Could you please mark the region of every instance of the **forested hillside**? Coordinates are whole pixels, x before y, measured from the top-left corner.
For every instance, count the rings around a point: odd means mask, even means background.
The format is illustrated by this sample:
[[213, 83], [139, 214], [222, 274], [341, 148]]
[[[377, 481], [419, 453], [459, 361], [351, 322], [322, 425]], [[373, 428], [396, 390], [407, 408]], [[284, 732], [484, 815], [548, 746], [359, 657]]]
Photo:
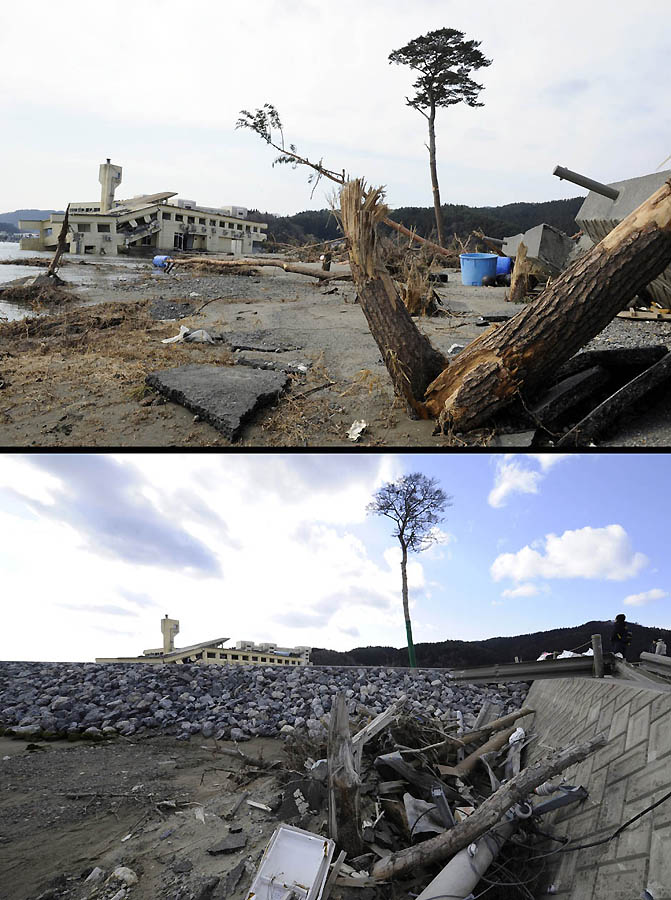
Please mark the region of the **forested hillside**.
[[[469, 667], [514, 662], [516, 656], [525, 661], [536, 660], [543, 652], [570, 650], [591, 645], [591, 635], [601, 633], [605, 650], [610, 650], [610, 638], [613, 626], [612, 622], [592, 621], [579, 626], [510, 637], [496, 637], [483, 641], [447, 641], [436, 643], [420, 643], [415, 645], [418, 665], [424, 667]], [[363, 647], [342, 653], [318, 648], [312, 649], [311, 660], [316, 665], [359, 665], [408, 666], [407, 648]], [[662, 635], [671, 649], [671, 632], [663, 629], [647, 627], [632, 623], [630, 627], [633, 637], [629, 653], [629, 661], [636, 661], [643, 650], [648, 651], [653, 640]]]
[[[572, 199], [551, 201], [540, 203], [516, 203], [498, 207], [486, 207], [474, 208], [463, 205], [445, 204], [442, 208], [446, 234], [466, 238], [474, 229], [480, 229], [489, 236], [500, 238], [516, 234], [542, 223], [547, 223], [571, 235], [577, 232], [575, 216], [585, 198], [577, 197]], [[341, 235], [334, 213], [330, 210], [305, 211], [292, 216], [283, 217], [252, 209], [248, 214], [251, 219], [268, 223], [269, 240], [281, 243], [309, 243], [334, 239]], [[390, 217], [410, 228], [414, 228], [421, 237], [435, 237], [435, 223], [433, 207], [407, 207], [391, 210]]]

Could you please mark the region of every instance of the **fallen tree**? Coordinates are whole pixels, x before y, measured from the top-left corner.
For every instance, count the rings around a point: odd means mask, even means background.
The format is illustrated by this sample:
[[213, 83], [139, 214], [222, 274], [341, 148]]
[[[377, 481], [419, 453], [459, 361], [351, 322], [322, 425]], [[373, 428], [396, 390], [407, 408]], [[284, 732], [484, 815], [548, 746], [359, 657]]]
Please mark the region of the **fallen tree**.
[[[515, 401], [532, 396], [556, 370], [605, 327], [623, 308], [671, 263], [671, 180], [626, 218], [600, 242], [553, 281], [543, 293], [501, 327], [494, 326], [469, 345], [450, 364], [415, 327], [378, 252], [376, 232], [379, 223], [392, 224], [383, 201], [383, 188], [366, 189], [363, 179], [349, 180], [344, 172], [333, 171], [298, 154], [294, 144], [286, 150], [278, 111], [269, 103], [253, 113], [243, 110], [236, 126], [249, 128], [282, 154], [275, 162], [307, 166], [317, 174], [310, 177], [316, 183], [324, 176], [341, 185], [341, 212], [343, 229], [348, 242], [352, 275], [372, 334], [377, 343], [397, 394], [422, 418], [437, 418], [443, 430], [467, 431], [483, 425]], [[273, 128], [280, 131], [280, 143], [275, 142]]]
[[314, 269], [299, 264], [291, 263], [281, 260], [245, 258], [238, 258], [231, 260], [222, 260], [203, 257], [191, 257], [174, 261], [174, 266], [206, 265], [224, 269], [229, 268], [233, 269], [245, 266], [261, 267], [268, 266], [281, 268], [287, 272], [304, 275], [323, 281], [351, 280], [351, 275], [347, 273], [332, 273], [319, 269]]
[[443, 424], [462, 430], [478, 427], [517, 398], [541, 386], [556, 369], [603, 329], [627, 303], [671, 263], [671, 182], [668, 182], [625, 219], [597, 245], [562, 274], [535, 300], [502, 326], [488, 331], [470, 345], [428, 387], [425, 395], [426, 409]]

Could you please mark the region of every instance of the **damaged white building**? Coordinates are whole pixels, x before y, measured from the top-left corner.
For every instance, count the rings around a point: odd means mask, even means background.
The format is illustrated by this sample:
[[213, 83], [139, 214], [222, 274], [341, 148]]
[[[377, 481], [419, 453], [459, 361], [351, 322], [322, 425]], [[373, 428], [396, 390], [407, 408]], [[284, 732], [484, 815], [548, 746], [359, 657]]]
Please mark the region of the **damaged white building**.
[[[122, 180], [122, 167], [114, 164], [108, 159], [100, 168], [101, 197], [99, 201], [71, 202], [69, 210], [66, 251], [76, 254], [116, 255], [133, 252], [142, 248], [170, 253], [176, 250], [213, 252], [231, 255], [248, 255], [254, 252], [254, 245], [266, 240], [266, 224], [248, 219], [248, 209], [239, 206], [215, 207], [200, 206], [194, 201], [178, 199], [176, 192], [165, 192], [134, 197], [127, 200], [115, 201], [115, 193]], [[25, 237], [19, 242], [22, 250], [55, 250], [64, 219], [64, 213], [57, 213], [44, 220], [21, 220], [18, 227], [35, 233], [37, 237]]]

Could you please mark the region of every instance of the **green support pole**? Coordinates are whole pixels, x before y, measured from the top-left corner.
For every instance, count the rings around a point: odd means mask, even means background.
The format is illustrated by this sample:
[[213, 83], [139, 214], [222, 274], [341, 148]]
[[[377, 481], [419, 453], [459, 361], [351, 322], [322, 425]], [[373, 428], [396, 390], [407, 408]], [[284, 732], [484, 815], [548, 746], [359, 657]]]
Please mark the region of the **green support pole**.
[[413, 641], [411, 624], [410, 620], [406, 620], [406, 629], [408, 645], [409, 663], [410, 668], [417, 668], [414, 644]]

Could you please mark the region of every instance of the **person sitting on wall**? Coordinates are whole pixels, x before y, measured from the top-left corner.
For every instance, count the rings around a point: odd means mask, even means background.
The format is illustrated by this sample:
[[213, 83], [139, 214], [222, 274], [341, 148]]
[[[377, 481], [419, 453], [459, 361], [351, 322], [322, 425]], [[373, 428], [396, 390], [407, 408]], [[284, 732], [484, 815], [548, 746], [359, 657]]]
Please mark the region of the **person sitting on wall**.
[[656, 655], [662, 655], [667, 656], [667, 646], [665, 642], [662, 637], [659, 637], [656, 642], [655, 647], [655, 651], [654, 651]]
[[616, 617], [613, 630], [611, 637], [612, 652], [622, 657], [626, 662], [626, 656], [627, 648], [631, 642], [632, 638], [632, 633], [627, 627], [626, 616], [623, 614], [618, 614]]

